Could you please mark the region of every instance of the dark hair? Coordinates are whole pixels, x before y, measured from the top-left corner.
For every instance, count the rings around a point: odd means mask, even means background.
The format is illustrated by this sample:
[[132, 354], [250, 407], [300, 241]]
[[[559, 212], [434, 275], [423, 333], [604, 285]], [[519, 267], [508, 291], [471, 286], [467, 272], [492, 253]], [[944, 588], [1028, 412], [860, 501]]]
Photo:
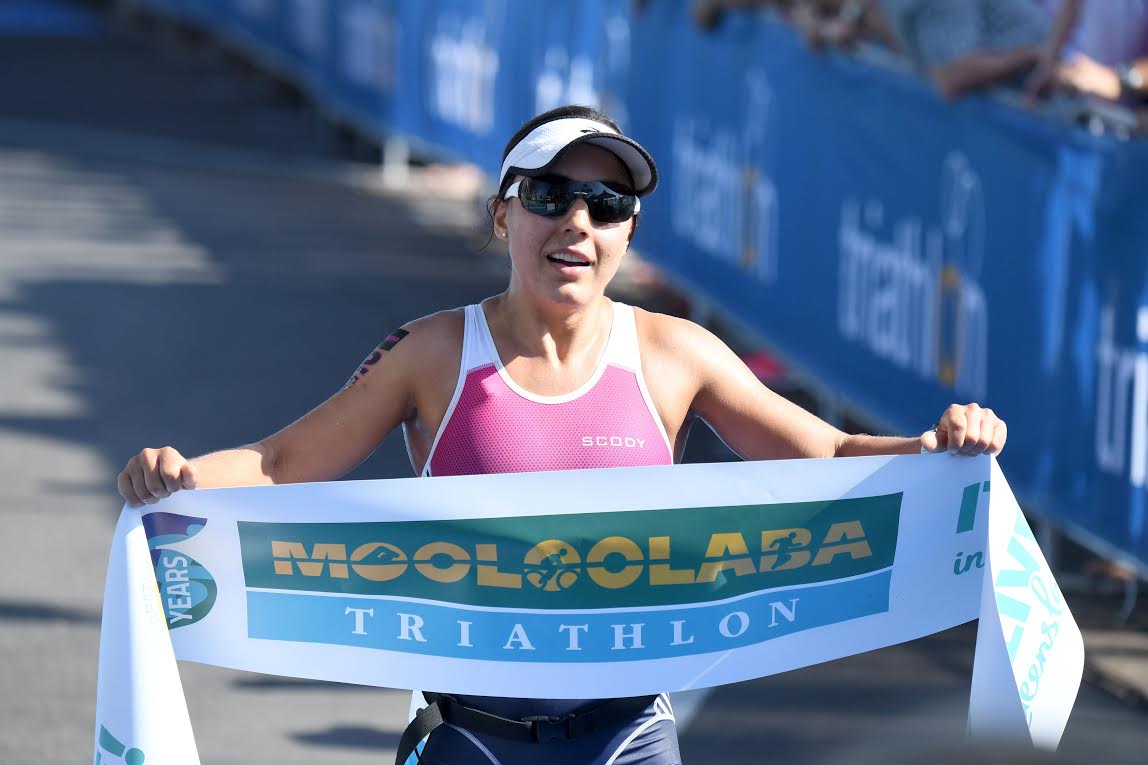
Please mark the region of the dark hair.
[[[503, 162], [514, 147], [527, 135], [539, 125], [562, 118], [577, 118], [593, 120], [606, 125], [616, 131], [622, 133], [620, 126], [612, 117], [592, 107], [581, 105], [564, 105], [549, 110], [535, 116], [521, 126], [509, 139], [502, 154]], [[514, 182], [514, 175], [509, 173], [502, 180], [496, 194], [488, 198], [486, 208], [491, 224], [491, 238], [493, 235], [493, 218], [495, 206], [504, 196], [506, 189]], [[634, 215], [630, 238], [631, 240], [637, 227], [640, 213]], [[628, 176], [628, 168], [624, 168]]]

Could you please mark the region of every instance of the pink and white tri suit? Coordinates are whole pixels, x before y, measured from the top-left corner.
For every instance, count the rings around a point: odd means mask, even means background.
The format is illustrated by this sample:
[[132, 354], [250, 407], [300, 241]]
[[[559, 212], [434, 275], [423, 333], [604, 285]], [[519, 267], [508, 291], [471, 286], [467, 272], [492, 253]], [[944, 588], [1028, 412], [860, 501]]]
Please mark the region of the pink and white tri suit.
[[[460, 372], [456, 389], [430, 451], [423, 476], [440, 476], [673, 464], [673, 450], [643, 378], [633, 307], [614, 302], [610, 335], [594, 374], [576, 390], [559, 396], [540, 396], [525, 390], [510, 377], [500, 359], [481, 306], [467, 305]], [[668, 695], [662, 694], [636, 719], [582, 738], [555, 744], [510, 742], [447, 725], [432, 733], [423, 752], [426, 762], [488, 762], [492, 765], [523, 765], [543, 761], [556, 765], [632, 765], [672, 765], [680, 762], [673, 714]], [[515, 720], [540, 715], [559, 717], [591, 710], [609, 699], [529, 699], [457, 696], [459, 703]]]
[[438, 476], [673, 464], [673, 453], [664, 427], [650, 397], [643, 378], [633, 307], [613, 302], [613, 324], [606, 347], [592, 377], [575, 391], [557, 396], [540, 396], [524, 390], [509, 376], [498, 355], [481, 305], [466, 306], [462, 360], [458, 384], [433, 444], [423, 474]]

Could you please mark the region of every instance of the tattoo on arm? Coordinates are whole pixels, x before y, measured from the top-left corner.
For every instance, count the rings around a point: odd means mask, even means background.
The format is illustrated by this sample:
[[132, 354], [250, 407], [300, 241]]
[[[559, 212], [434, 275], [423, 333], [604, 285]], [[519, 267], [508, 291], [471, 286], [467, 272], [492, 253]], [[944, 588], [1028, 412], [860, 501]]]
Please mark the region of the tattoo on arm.
[[397, 329], [388, 336], [379, 347], [384, 351], [389, 351], [410, 333], [402, 328]]
[[406, 330], [399, 328], [394, 331], [365, 359], [356, 372], [344, 386], [349, 387], [364, 377], [377, 362], [382, 358], [382, 354], [390, 350], [410, 333]]

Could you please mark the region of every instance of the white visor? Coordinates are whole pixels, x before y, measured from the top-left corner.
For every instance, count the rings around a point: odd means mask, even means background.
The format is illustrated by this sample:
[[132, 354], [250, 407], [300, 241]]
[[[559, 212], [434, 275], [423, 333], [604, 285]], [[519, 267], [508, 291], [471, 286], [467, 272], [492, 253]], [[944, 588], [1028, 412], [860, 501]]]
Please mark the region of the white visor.
[[600, 122], [583, 118], [566, 117], [550, 121], [538, 126], [513, 146], [502, 164], [499, 180], [500, 186], [509, 174], [536, 176], [545, 174], [569, 147], [579, 143], [590, 143], [609, 151], [620, 159], [627, 168], [633, 180], [636, 196], [643, 196], [653, 191], [657, 183], [657, 170], [652, 158], [646, 150], [636, 142]]

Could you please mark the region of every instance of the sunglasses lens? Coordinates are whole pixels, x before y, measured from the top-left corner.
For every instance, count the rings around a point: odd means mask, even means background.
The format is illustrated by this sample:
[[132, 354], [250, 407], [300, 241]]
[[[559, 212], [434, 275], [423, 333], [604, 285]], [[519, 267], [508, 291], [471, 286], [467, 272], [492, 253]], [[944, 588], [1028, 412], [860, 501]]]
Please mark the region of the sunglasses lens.
[[564, 183], [556, 182], [543, 178], [527, 178], [522, 181], [519, 190], [519, 198], [524, 208], [532, 213], [548, 217], [553, 217], [565, 214], [576, 197], [567, 187]]
[[617, 223], [629, 219], [633, 214], [635, 197], [614, 192], [605, 188], [602, 193], [587, 196], [586, 199], [591, 217], [601, 222]]
[[602, 223], [617, 223], [629, 219], [634, 213], [636, 197], [610, 188], [601, 182], [583, 182], [554, 177], [525, 178], [521, 183], [518, 196], [523, 207], [533, 214], [549, 217], [564, 215], [577, 198], [585, 198], [591, 218]]

